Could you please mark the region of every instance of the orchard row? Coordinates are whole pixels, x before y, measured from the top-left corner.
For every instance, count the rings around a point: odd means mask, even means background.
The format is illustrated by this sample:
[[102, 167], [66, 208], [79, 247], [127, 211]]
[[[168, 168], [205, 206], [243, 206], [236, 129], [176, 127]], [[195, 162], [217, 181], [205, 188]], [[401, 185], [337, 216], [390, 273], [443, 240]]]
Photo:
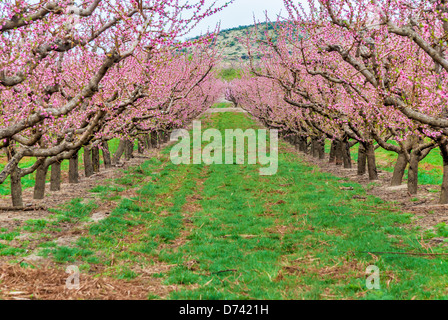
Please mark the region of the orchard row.
[[[203, 0], [183, 4], [175, 0], [84, 0], [80, 1], [64, 0], [49, 1], [9, 0], [0, 2], [0, 147], [6, 152], [7, 162], [0, 174], [0, 185], [10, 176], [13, 207], [23, 207], [21, 178], [36, 171], [35, 199], [42, 199], [45, 194], [45, 180], [51, 165], [51, 190], [59, 190], [61, 185], [61, 162], [68, 158], [70, 162], [69, 180], [72, 184], [78, 181], [78, 152], [84, 147], [84, 165], [87, 177], [99, 169], [99, 155], [102, 148], [106, 168], [119, 160], [124, 151], [129, 158], [135, 140], [139, 141], [140, 148], [155, 144], [157, 140], [163, 140], [171, 130], [185, 126], [214, 102], [220, 93], [222, 84], [212, 72], [218, 57], [212, 47], [213, 37], [207, 37], [191, 42], [179, 42], [198, 22], [222, 9], [222, 7], [207, 6]], [[107, 142], [115, 138], [122, 140], [116, 155], [111, 157]], [[30, 168], [20, 168], [19, 163], [27, 157], [35, 157], [36, 161]]]
[[408, 166], [408, 189], [411, 194], [417, 194], [419, 162], [425, 158], [432, 149], [439, 148], [443, 162], [443, 179], [440, 202], [444, 204], [448, 203], [448, 60], [445, 55], [448, 45], [448, 3], [442, 0], [422, 1], [388, 0], [309, 0], [305, 9], [290, 0], [284, 0], [288, 15], [287, 19], [273, 24], [275, 37], [268, 33], [262, 39], [249, 35], [246, 42], [252, 62], [242, 73], [242, 78], [231, 82], [226, 91], [228, 99], [243, 107], [269, 127], [278, 129], [304, 152], [310, 145], [314, 155], [322, 157], [325, 140], [329, 138], [332, 142], [330, 161], [351, 168], [350, 148], [359, 143], [358, 175], [368, 173], [370, 180], [378, 179], [374, 150], [379, 147], [397, 153], [397, 158], [391, 183], [394, 187], [402, 183], [405, 171]]

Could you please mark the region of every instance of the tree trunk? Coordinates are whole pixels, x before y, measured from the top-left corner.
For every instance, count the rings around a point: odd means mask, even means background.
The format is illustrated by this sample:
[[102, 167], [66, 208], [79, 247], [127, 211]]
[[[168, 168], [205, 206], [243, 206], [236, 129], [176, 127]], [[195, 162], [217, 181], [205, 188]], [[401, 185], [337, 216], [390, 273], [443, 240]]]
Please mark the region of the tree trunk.
[[299, 139], [299, 150], [304, 153], [307, 153], [307, 138], [302, 136], [300, 136]]
[[170, 136], [170, 132], [168, 131], [164, 131], [163, 134], [164, 139], [164, 143], [168, 143], [169, 141]]
[[378, 180], [378, 174], [376, 165], [375, 150], [373, 143], [368, 143], [366, 146], [367, 164], [368, 166], [369, 180], [374, 181], [374, 180]]
[[93, 172], [98, 173], [100, 172], [100, 155], [99, 146], [98, 148], [97, 146], [92, 148], [92, 162]]
[[73, 183], [79, 183], [78, 163], [78, 151], [76, 151], [73, 156], [69, 159], [69, 183], [75, 184]]
[[144, 139], [146, 146], [147, 149], [151, 149], [152, 145], [151, 147], [151, 141], [150, 136], [149, 134], [145, 134], [144, 137]]
[[443, 178], [441, 188], [440, 200], [440, 204], [448, 204], [448, 145], [444, 144], [445, 145], [440, 146], [441, 153], [443, 161]]
[[312, 156], [316, 158], [320, 157], [319, 156], [319, 142], [317, 138], [312, 138], [312, 143], [311, 141], [312, 145], [311, 149], [312, 151]]
[[118, 148], [113, 157], [112, 162], [114, 164], [118, 162], [122, 156], [126, 148], [126, 140], [120, 140]]
[[412, 195], [413, 195], [417, 194], [418, 190], [418, 167], [421, 154], [421, 152], [419, 151], [413, 150], [410, 155], [410, 159], [408, 173], [408, 192]]
[[336, 152], [337, 142], [336, 140], [332, 140], [330, 149], [329, 160], [330, 163], [335, 163], [336, 159]]
[[139, 137], [137, 140], [138, 144], [138, 154], [143, 154], [144, 150], [144, 142], [142, 138], [143, 137]]
[[338, 167], [339, 166], [343, 164], [343, 147], [341, 142], [339, 141], [336, 142], [335, 155], [335, 163]]
[[151, 145], [152, 148], [158, 148], [158, 142], [157, 135], [156, 131], [152, 131], [150, 135]]
[[131, 160], [129, 159], [133, 158], [133, 151], [134, 145], [133, 141], [129, 140], [126, 140], [125, 155], [125, 159], [127, 160]]
[[61, 164], [60, 162], [56, 162], [51, 165], [51, 171], [50, 186], [50, 190], [53, 191], [60, 191], [61, 187]]
[[49, 168], [42, 165], [37, 168], [36, 173], [35, 180], [34, 195], [34, 199], [44, 199], [45, 194], [46, 182], [46, 176]]
[[13, 207], [23, 207], [22, 188], [20, 172], [20, 170], [16, 165], [16, 168], [12, 171], [10, 175], [11, 183], [11, 193], [12, 203]]
[[357, 174], [360, 176], [364, 175], [366, 173], [367, 163], [367, 155], [365, 147], [360, 142], [358, 152], [357, 170]]
[[353, 168], [352, 167], [352, 163], [350, 151], [349, 142], [346, 140], [345, 140], [341, 142], [342, 147], [342, 156], [343, 160], [344, 168], [349, 169]]
[[88, 177], [92, 176], [94, 173], [93, 165], [92, 160], [91, 153], [91, 148], [87, 146], [85, 146], [84, 149], [83, 160], [84, 164], [85, 176]]
[[102, 152], [104, 164], [106, 169], [109, 168], [113, 167], [112, 166], [111, 156], [109, 148], [108, 143], [107, 141], [102, 141], [101, 145], [102, 147]]
[[400, 186], [402, 183], [406, 168], [408, 164], [408, 162], [404, 153], [399, 153], [398, 156], [394, 169], [393, 176], [391, 182], [391, 186]]
[[325, 138], [322, 138], [322, 139], [318, 141], [318, 145], [319, 159], [324, 159], [325, 157]]
[[158, 134], [159, 149], [160, 148], [161, 148], [163, 143], [165, 142], [164, 132], [163, 131], [159, 131]]

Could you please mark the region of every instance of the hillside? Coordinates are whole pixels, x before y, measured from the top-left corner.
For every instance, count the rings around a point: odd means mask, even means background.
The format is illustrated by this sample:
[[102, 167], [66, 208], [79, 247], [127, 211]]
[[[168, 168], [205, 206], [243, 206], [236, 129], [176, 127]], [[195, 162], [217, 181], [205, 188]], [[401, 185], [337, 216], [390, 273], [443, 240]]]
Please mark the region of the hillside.
[[255, 25], [241, 26], [224, 30], [219, 33], [217, 40], [218, 51], [222, 54], [222, 67], [226, 68], [229, 67], [233, 67], [243, 61], [248, 61], [249, 57], [247, 51], [245, 40], [250, 33], [258, 32], [258, 39], [266, 39], [266, 31], [270, 32], [270, 35], [275, 37], [273, 24], [262, 23], [262, 24], [257, 25], [257, 31]]

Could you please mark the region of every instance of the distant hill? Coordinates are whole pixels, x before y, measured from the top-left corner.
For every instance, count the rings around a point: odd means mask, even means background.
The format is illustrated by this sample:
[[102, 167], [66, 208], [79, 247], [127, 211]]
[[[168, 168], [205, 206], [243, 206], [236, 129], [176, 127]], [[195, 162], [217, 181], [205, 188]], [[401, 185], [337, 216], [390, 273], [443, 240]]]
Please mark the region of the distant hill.
[[[243, 40], [246, 39], [248, 34], [255, 32], [255, 25], [249, 25], [247, 26], [241, 26], [229, 29], [223, 30], [219, 33], [217, 40], [218, 51], [222, 54], [223, 68], [235, 67], [242, 61], [248, 61], [249, 57], [247, 53], [246, 45]], [[265, 33], [268, 31], [270, 36], [275, 39], [274, 28], [272, 23], [261, 23], [257, 25], [258, 35], [259, 39], [266, 39]], [[192, 39], [197, 39], [197, 37]]]

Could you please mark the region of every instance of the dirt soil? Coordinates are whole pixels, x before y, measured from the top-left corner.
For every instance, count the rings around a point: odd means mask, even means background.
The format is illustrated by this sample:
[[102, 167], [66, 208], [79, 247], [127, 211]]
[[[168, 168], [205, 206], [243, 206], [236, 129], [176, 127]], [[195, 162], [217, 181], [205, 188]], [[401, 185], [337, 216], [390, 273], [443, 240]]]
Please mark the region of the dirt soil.
[[[181, 286], [173, 285], [162, 285], [162, 280], [152, 277], [149, 271], [132, 280], [126, 281], [103, 276], [99, 277], [95, 277], [81, 273], [79, 279], [79, 286], [72, 289], [68, 289], [67, 284], [67, 279], [71, 276], [62, 269], [45, 267], [32, 269], [30, 268], [22, 268], [17, 265], [4, 264], [0, 266], [0, 298], [8, 300], [77, 300], [81, 299], [96, 300], [147, 300], [150, 295], [166, 298], [170, 292], [179, 290]], [[74, 286], [74, 280], [70, 283]]]

